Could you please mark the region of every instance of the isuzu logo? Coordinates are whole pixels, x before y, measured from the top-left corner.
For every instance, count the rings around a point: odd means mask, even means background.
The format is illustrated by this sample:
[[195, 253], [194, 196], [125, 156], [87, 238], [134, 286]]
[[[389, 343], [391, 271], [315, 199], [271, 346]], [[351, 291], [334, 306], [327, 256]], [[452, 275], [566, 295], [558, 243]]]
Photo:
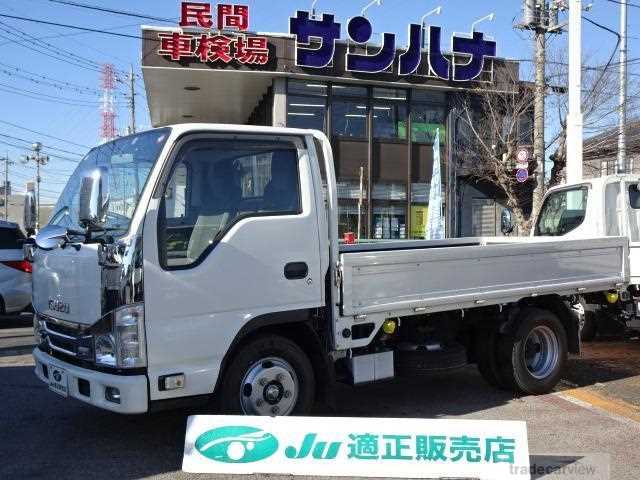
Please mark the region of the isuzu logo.
[[48, 306], [49, 310], [61, 313], [70, 314], [70, 305], [64, 302], [61, 296], [58, 296], [54, 298], [49, 297]]

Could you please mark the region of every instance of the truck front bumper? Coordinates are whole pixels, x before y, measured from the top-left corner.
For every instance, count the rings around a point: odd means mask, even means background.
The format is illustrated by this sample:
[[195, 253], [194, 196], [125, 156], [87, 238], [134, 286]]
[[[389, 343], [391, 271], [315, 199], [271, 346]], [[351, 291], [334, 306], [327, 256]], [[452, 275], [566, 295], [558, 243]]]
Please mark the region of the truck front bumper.
[[[101, 408], [124, 414], [144, 413], [148, 411], [148, 381], [145, 375], [126, 376], [122, 375], [114, 375], [82, 368], [59, 360], [36, 348], [33, 352], [35, 363], [35, 374], [43, 382], [49, 385], [50, 381], [48, 377], [55, 368], [64, 370], [67, 376], [68, 396]], [[107, 399], [106, 391], [108, 387], [119, 389], [119, 403]]]

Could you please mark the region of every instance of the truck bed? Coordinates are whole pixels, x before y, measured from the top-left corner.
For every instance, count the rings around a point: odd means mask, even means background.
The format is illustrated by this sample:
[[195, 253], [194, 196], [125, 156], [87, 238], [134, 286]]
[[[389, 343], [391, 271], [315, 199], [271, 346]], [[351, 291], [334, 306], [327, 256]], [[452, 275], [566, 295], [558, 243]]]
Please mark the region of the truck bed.
[[397, 241], [341, 245], [340, 252], [342, 283], [340, 310], [343, 316], [366, 315], [380, 313], [402, 316], [423, 312], [434, 312], [513, 302], [526, 297], [550, 294], [567, 295], [613, 289], [629, 280], [628, 240], [624, 237], [611, 237], [588, 239], [556, 239], [548, 237], [532, 238], [474, 238], [429, 241]]

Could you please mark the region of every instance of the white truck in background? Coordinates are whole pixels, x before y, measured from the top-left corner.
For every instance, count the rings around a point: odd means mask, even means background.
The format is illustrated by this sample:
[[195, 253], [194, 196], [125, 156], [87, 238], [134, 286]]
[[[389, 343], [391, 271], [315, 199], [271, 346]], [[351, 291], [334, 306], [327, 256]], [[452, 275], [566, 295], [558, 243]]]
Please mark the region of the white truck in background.
[[559, 380], [568, 354], [580, 352], [581, 295], [621, 288], [629, 279], [627, 239], [622, 237], [565, 239], [530, 238], [516, 243], [502, 239], [463, 238], [438, 241], [391, 241], [372, 244], [340, 245], [338, 238], [338, 205], [332, 151], [327, 137], [316, 131], [264, 127], [185, 124], [152, 130], [118, 139], [90, 150], [69, 180], [48, 223], [25, 249], [33, 268], [34, 330], [38, 345], [34, 350], [35, 374], [56, 393], [120, 413], [138, 413], [200, 400], [212, 402], [223, 411], [257, 415], [285, 415], [306, 413], [316, 400], [328, 401], [335, 380], [360, 383], [439, 372], [476, 362], [489, 383], [529, 395], [550, 392]]
[[599, 178], [587, 179], [578, 183], [554, 187], [546, 193], [541, 210], [534, 224], [531, 235], [537, 237], [560, 237], [569, 239], [588, 238], [608, 236], [626, 236], [629, 241], [629, 283], [620, 288], [604, 292], [596, 292], [584, 295], [585, 320], [581, 335], [583, 340], [592, 340], [598, 331], [618, 333], [627, 329], [640, 331], [640, 175], [609, 175]]

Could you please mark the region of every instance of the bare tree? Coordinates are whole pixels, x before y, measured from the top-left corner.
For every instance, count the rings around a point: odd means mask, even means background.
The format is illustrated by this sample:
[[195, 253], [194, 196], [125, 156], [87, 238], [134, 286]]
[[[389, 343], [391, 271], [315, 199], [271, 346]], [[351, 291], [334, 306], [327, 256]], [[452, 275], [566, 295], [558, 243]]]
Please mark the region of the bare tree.
[[[506, 200], [506, 204], [512, 211], [521, 233], [528, 232], [530, 220], [528, 213], [531, 203], [531, 190], [515, 179], [516, 154], [522, 138], [530, 133], [532, 121], [522, 121], [533, 118], [533, 99], [534, 91], [530, 82], [524, 82], [519, 79], [518, 65], [510, 62], [504, 63], [495, 63], [494, 80], [491, 86], [481, 85], [471, 90], [463, 97], [458, 106], [458, 131], [454, 157], [459, 175], [464, 176], [494, 185], [503, 195]], [[522, 131], [522, 125], [529, 125], [528, 132]], [[536, 166], [532, 164], [530, 170]]]

